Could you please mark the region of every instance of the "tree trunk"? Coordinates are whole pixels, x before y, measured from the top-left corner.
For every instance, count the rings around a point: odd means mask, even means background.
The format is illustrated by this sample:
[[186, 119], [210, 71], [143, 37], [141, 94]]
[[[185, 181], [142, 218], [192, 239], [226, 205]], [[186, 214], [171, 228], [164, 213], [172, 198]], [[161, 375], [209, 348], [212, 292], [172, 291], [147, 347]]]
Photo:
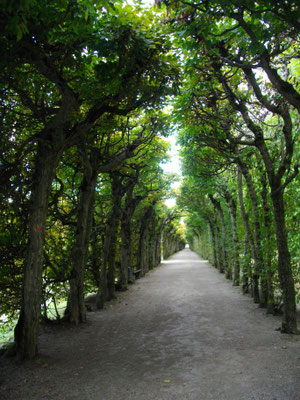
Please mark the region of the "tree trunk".
[[206, 219], [207, 220], [210, 232], [213, 256], [212, 264], [217, 268], [217, 256], [216, 241], [214, 229], [213, 224], [210, 218], [210, 217], [207, 216]]
[[97, 175], [91, 176], [85, 175], [80, 190], [80, 198], [78, 211], [76, 232], [75, 237], [75, 242], [71, 254], [72, 266], [70, 282], [70, 290], [67, 307], [65, 311], [64, 318], [69, 321], [78, 324], [86, 321], [86, 309], [84, 301], [84, 276], [88, 252], [88, 248], [92, 224], [94, 205], [94, 193], [97, 180]]
[[[220, 245], [222, 250], [222, 271], [219, 272], [225, 272], [227, 280], [228, 279], [229, 279], [231, 274], [229, 265], [228, 264], [228, 259], [226, 237], [227, 237], [224, 217], [223, 210], [222, 210], [220, 202], [218, 200], [214, 199], [212, 195], [208, 195], [211, 201], [219, 216], [219, 218], [222, 230], [222, 236], [219, 231], [219, 233], [221, 237], [219, 245]], [[222, 246], [221, 244], [221, 240], [222, 242]]]
[[107, 278], [108, 300], [115, 298], [115, 283], [116, 261], [117, 240], [118, 234], [118, 228], [120, 223], [121, 215], [121, 202], [125, 192], [122, 182], [119, 176], [118, 176], [113, 173], [110, 174], [111, 180], [112, 195], [112, 199], [113, 207], [110, 215], [109, 222], [110, 229], [109, 236], [110, 234], [109, 248], [107, 258]]
[[273, 278], [274, 274], [272, 270], [272, 260], [271, 231], [271, 226], [272, 222], [270, 216], [270, 209], [268, 204], [266, 175], [263, 173], [261, 180], [262, 188], [261, 193], [263, 206], [264, 216], [265, 237], [266, 241], [265, 245], [266, 249], [266, 258], [265, 256], [266, 263], [266, 267], [264, 271], [263, 291], [265, 298], [267, 309], [267, 313], [274, 314], [274, 301]]
[[228, 206], [231, 222], [232, 232], [232, 236], [234, 248], [234, 257], [233, 278], [233, 285], [235, 286], [239, 286], [240, 280], [240, 272], [239, 251], [239, 243], [237, 233], [237, 221], [236, 223], [237, 215], [237, 208], [235, 200], [233, 198], [230, 193], [226, 191], [225, 196], [226, 201]]
[[224, 267], [222, 250], [221, 235], [219, 226], [215, 218], [216, 237], [217, 251], [217, 266], [220, 273], [224, 273]]
[[29, 221], [29, 236], [26, 260], [24, 264], [24, 271], [22, 293], [22, 301], [21, 310], [18, 322], [15, 328], [15, 340], [17, 353], [20, 359], [32, 359], [37, 355], [38, 349], [38, 330], [40, 321], [41, 309], [42, 280], [43, 253], [45, 233], [45, 229], [48, 207], [49, 194], [55, 174], [55, 170], [59, 161], [61, 153], [53, 151], [47, 143], [39, 145], [38, 153], [36, 157], [36, 167], [33, 181], [34, 183], [32, 190]]
[[96, 298], [96, 307], [97, 309], [101, 309], [104, 307], [104, 303], [108, 300], [108, 290], [107, 269], [109, 252], [110, 248], [111, 236], [111, 231], [110, 233], [111, 226], [107, 224], [106, 228], [106, 232], [103, 241], [103, 245], [101, 261], [100, 280], [98, 288], [98, 290]]
[[263, 259], [261, 243], [262, 242], [260, 224], [259, 220], [258, 201], [257, 197], [249, 171], [248, 167], [243, 163], [239, 161], [239, 167], [245, 179], [251, 201], [252, 209], [253, 220], [254, 232], [254, 259], [253, 284], [253, 294], [255, 303], [260, 303], [259, 284], [259, 279], [261, 275], [263, 268]]
[[284, 333], [297, 333], [297, 323], [296, 306], [294, 282], [292, 273], [292, 269], [288, 245], [288, 240], [286, 230], [284, 204], [284, 189], [288, 182], [288, 178], [283, 186], [281, 182], [283, 175], [289, 168], [293, 153], [293, 142], [291, 138], [291, 133], [292, 125], [289, 115], [285, 115], [285, 125], [283, 131], [285, 136], [286, 144], [285, 163], [282, 164], [276, 175], [274, 166], [270, 158], [264, 142], [258, 135], [256, 142], [265, 164], [270, 188], [274, 215], [276, 236], [278, 255], [278, 272], [280, 284], [282, 290], [284, 306], [284, 312], [281, 331]]
[[142, 275], [144, 275], [148, 272], [151, 267], [150, 257], [151, 257], [149, 225], [154, 211], [153, 206], [149, 206], [141, 219], [141, 225], [139, 233], [138, 259], [137, 260], [138, 268], [142, 270]]
[[115, 280], [116, 262], [117, 240], [117, 234], [119, 222], [119, 217], [118, 219], [118, 223], [114, 226], [114, 230], [111, 233], [110, 247], [108, 257], [108, 269], [107, 278], [108, 296], [108, 300], [111, 300], [115, 298]]
[[[257, 253], [255, 249], [255, 244], [253, 240], [252, 233], [250, 228], [248, 216], [245, 210], [243, 197], [242, 174], [242, 172], [240, 166], [238, 168], [238, 175], [237, 180], [238, 184], [239, 200], [240, 207], [242, 218], [246, 233], [246, 235], [249, 245], [252, 257], [254, 261], [255, 263], [257, 259]], [[257, 272], [255, 272], [252, 276], [252, 291], [255, 303], [259, 303], [259, 284]]]
[[150, 260], [149, 239], [149, 234], [148, 227], [146, 227], [139, 240], [138, 259], [138, 265], [137, 263], [138, 268], [142, 270], [141, 275], [143, 276], [148, 272], [150, 268], [150, 264], [149, 260]]
[[155, 243], [155, 266], [157, 266], [161, 263], [162, 255], [162, 232], [164, 228], [167, 218], [162, 219], [164, 220], [158, 220], [156, 224]]
[[155, 250], [155, 267], [157, 267], [161, 262], [161, 234], [160, 229], [159, 227], [155, 235], [155, 246], [154, 244]]
[[131, 261], [131, 220], [135, 209], [135, 205], [132, 199], [132, 195], [134, 186], [132, 184], [127, 193], [125, 202], [125, 206], [122, 211], [121, 226], [121, 244], [120, 267], [119, 284], [122, 291], [127, 290], [128, 286], [128, 269], [132, 268]]
[[148, 237], [149, 247], [148, 251], [149, 255], [149, 268], [150, 270], [154, 268], [156, 266], [155, 249], [155, 242], [156, 244], [155, 235], [155, 214], [153, 211], [150, 222], [148, 230], [148, 234], [149, 238]]
[[[100, 283], [100, 274], [101, 254], [101, 247], [99, 241], [99, 235], [95, 232], [91, 241], [91, 270], [95, 284], [98, 287]], [[97, 228], [94, 220], [93, 223], [93, 228]]]
[[129, 266], [131, 269], [131, 223], [130, 218], [124, 217], [121, 223], [121, 244], [120, 275], [119, 279], [120, 289], [123, 291], [127, 290], [128, 286], [128, 272]]
[[132, 254], [131, 241], [131, 226], [132, 218], [134, 214], [136, 208], [139, 203], [146, 196], [138, 196], [133, 199], [133, 194], [134, 188], [138, 181], [139, 171], [136, 171], [136, 176], [132, 177], [127, 186], [126, 187], [127, 191], [124, 208], [121, 212], [122, 215], [121, 220], [121, 248], [120, 271], [119, 280], [120, 290], [127, 290], [128, 284], [128, 271], [129, 267], [132, 268], [132, 262], [131, 258]]
[[273, 205], [275, 221], [276, 234], [278, 254], [278, 267], [279, 279], [282, 291], [284, 306], [284, 312], [281, 332], [285, 333], [297, 333], [297, 327], [296, 308], [295, 295], [294, 280], [292, 275], [292, 271], [286, 230], [283, 194], [281, 190], [271, 190], [271, 196]]
[[247, 237], [247, 235], [244, 240], [244, 248], [243, 267], [242, 286], [243, 294], [245, 294], [249, 293], [249, 278], [250, 272], [251, 266], [250, 268], [250, 263], [248, 263], [248, 259], [251, 258], [249, 250], [249, 243]]
[[165, 260], [171, 255], [170, 242], [170, 233], [166, 228], [163, 233], [163, 259]]

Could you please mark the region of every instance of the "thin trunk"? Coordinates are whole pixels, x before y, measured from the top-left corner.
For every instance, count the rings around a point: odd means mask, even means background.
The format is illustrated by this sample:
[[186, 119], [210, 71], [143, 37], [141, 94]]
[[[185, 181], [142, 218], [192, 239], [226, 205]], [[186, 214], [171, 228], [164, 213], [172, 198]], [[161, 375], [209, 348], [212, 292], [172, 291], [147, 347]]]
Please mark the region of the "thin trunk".
[[148, 238], [149, 246], [149, 268], [152, 269], [156, 266], [155, 249], [155, 242], [156, 244], [155, 237], [155, 215], [154, 212], [151, 218], [150, 225], [148, 230], [149, 240]]
[[164, 232], [163, 237], [163, 257], [165, 261], [172, 253], [172, 234], [170, 230], [166, 229]]
[[249, 250], [249, 243], [247, 237], [245, 237], [244, 242], [244, 251], [243, 264], [243, 268], [242, 273], [243, 271], [242, 282], [242, 286], [243, 294], [245, 294], [249, 292], [249, 277], [251, 268], [250, 265], [250, 260], [251, 256]]
[[212, 195], [208, 195], [211, 201], [219, 216], [220, 224], [221, 224], [222, 232], [220, 243], [220, 245], [222, 240], [222, 261], [223, 259], [222, 266], [222, 271], [219, 272], [225, 272], [227, 280], [228, 279], [229, 279], [231, 274], [229, 265], [228, 264], [227, 243], [227, 241], [226, 236], [227, 238], [226, 228], [223, 211], [220, 203], [218, 200], [214, 199]]
[[139, 171], [136, 171], [136, 176], [132, 177], [128, 184], [126, 188], [127, 190], [124, 207], [121, 213], [121, 246], [120, 265], [119, 282], [120, 290], [127, 290], [128, 284], [128, 269], [132, 267], [132, 260], [131, 227], [132, 218], [134, 214], [136, 208], [141, 200], [145, 199], [145, 196], [139, 196], [133, 197], [134, 188], [138, 181]]
[[97, 180], [97, 176], [89, 177], [85, 175], [80, 190], [80, 197], [77, 220], [77, 224], [75, 238], [75, 242], [71, 253], [72, 267], [70, 281], [70, 290], [67, 307], [63, 318], [76, 324], [86, 321], [86, 309], [84, 301], [84, 276], [88, 252], [88, 248], [92, 224], [94, 205], [94, 193]]
[[163, 219], [158, 221], [157, 226], [156, 224], [155, 247], [156, 261], [155, 265], [157, 266], [161, 263], [162, 257], [162, 246], [163, 230], [164, 228], [168, 217], [166, 217]]
[[240, 280], [240, 272], [239, 251], [239, 244], [237, 232], [237, 221], [236, 223], [237, 215], [237, 208], [235, 200], [233, 198], [229, 192], [225, 192], [225, 197], [228, 207], [231, 220], [232, 231], [232, 235], [234, 248], [234, 258], [233, 279], [233, 285], [235, 286], [239, 286]]
[[220, 273], [224, 273], [224, 269], [223, 256], [222, 250], [221, 235], [219, 226], [216, 220], [215, 221], [216, 236], [217, 252], [217, 266]]
[[129, 266], [131, 269], [131, 223], [130, 219], [124, 218], [121, 223], [121, 245], [120, 274], [119, 279], [120, 289], [123, 291], [127, 290], [128, 284], [128, 272]]
[[115, 298], [115, 285], [116, 263], [117, 240], [118, 234], [118, 230], [120, 222], [121, 216], [121, 202], [123, 197], [125, 193], [122, 183], [119, 177], [113, 173], [110, 174], [111, 179], [112, 197], [113, 206], [109, 221], [110, 228], [110, 243], [107, 260], [108, 266], [107, 278], [108, 296], [108, 300]]
[[239, 167], [241, 170], [246, 182], [249, 194], [251, 200], [253, 221], [254, 233], [254, 259], [253, 282], [253, 288], [254, 302], [258, 304], [260, 303], [259, 285], [259, 281], [263, 267], [263, 259], [261, 243], [262, 241], [261, 236], [261, 232], [259, 218], [259, 212], [258, 201], [256, 193], [253, 184], [251, 176], [249, 172], [249, 168], [243, 163], [239, 161]]
[[[95, 232], [91, 241], [91, 270], [95, 284], [98, 287], [100, 283], [100, 271], [101, 255], [101, 251], [99, 241], [99, 235]], [[93, 223], [93, 228], [96, 228], [95, 221]]]
[[265, 295], [265, 299], [267, 307], [267, 313], [274, 313], [274, 299], [273, 278], [274, 274], [272, 270], [272, 265], [271, 258], [272, 260], [271, 231], [271, 225], [270, 210], [268, 202], [268, 197], [266, 177], [263, 173], [261, 180], [262, 188], [261, 192], [263, 207], [264, 215], [265, 237], [266, 241], [265, 245], [266, 249], [266, 266], [264, 274], [263, 291]]
[[106, 231], [106, 232], [102, 242], [103, 242], [103, 246], [101, 260], [100, 281], [99, 283], [98, 290], [96, 298], [96, 305], [97, 309], [101, 309], [104, 307], [104, 303], [108, 300], [108, 290], [107, 269], [109, 252], [110, 248], [111, 236], [111, 231], [110, 233], [111, 226], [107, 224]]
[[159, 232], [156, 236], [155, 252], [156, 258], [155, 266], [158, 266], [161, 262], [161, 240], [162, 240], [161, 236], [161, 232]]
[[131, 261], [131, 222], [133, 214], [135, 209], [135, 205], [132, 199], [132, 196], [134, 185], [131, 185], [129, 188], [126, 196], [124, 209], [122, 210], [121, 227], [121, 246], [119, 280], [120, 289], [123, 291], [127, 290], [128, 284], [128, 269], [132, 268]]
[[111, 231], [111, 236], [109, 252], [108, 257], [108, 271], [107, 275], [108, 295], [108, 299], [110, 300], [115, 298], [115, 282], [116, 262], [117, 242], [118, 232], [118, 228], [120, 220], [120, 216], [117, 217], [115, 214], [116, 219], [114, 223], [114, 227], [112, 233]]
[[210, 217], [205, 218], [207, 219], [208, 224], [210, 232], [212, 248], [213, 252], [213, 259], [212, 263], [216, 268], [217, 266], [217, 256], [216, 243], [216, 239], [213, 224], [210, 218]]
[[[255, 255], [254, 242], [252, 236], [252, 234], [249, 223], [249, 218], [247, 213], [246, 212], [244, 204], [243, 187], [243, 179], [242, 172], [240, 168], [238, 168], [237, 182], [239, 198], [239, 201], [241, 213], [242, 218], [246, 233], [246, 238], [249, 245], [250, 250], [252, 259], [254, 260], [255, 259]], [[249, 286], [249, 276], [252, 275], [250, 270], [248, 276], [248, 288]]]
[[151, 220], [153, 213], [153, 206], [149, 206], [143, 216], [141, 220], [141, 225], [139, 233], [139, 237], [138, 256], [137, 262], [138, 268], [142, 270], [142, 274], [140, 275], [145, 275], [149, 271], [150, 267], [150, 245], [149, 224]]

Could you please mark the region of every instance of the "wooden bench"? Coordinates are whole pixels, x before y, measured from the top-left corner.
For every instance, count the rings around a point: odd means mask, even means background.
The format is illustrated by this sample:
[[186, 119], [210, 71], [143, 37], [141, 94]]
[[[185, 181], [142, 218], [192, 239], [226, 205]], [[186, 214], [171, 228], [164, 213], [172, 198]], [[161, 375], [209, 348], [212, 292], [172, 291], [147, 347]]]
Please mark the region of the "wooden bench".
[[135, 279], [139, 279], [140, 277], [140, 275], [142, 271], [142, 269], [137, 269], [139, 270], [133, 270], [132, 273], [134, 274], [135, 278]]
[[135, 281], [132, 278], [134, 275], [135, 279], [139, 279], [140, 277], [140, 275], [142, 271], [142, 269], [138, 269], [134, 270], [130, 267], [128, 269], [128, 282], [131, 283]]

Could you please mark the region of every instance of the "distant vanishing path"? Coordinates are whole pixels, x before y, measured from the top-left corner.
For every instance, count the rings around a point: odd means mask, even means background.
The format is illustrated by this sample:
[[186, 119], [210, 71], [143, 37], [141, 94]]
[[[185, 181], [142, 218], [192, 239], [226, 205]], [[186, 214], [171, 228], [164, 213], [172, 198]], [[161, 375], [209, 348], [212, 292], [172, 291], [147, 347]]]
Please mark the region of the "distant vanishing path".
[[119, 295], [117, 300], [108, 304], [105, 310], [88, 314], [89, 322], [85, 325], [73, 328], [49, 328], [40, 337], [40, 355], [38, 359], [19, 367], [14, 359], [1, 360], [0, 395], [2, 400], [172, 400], [300, 400], [300, 336], [281, 335], [276, 329], [280, 326], [280, 317], [267, 316], [265, 311], [253, 304], [249, 296], [244, 296], [210, 265], [186, 248], [130, 287], [130, 291]]

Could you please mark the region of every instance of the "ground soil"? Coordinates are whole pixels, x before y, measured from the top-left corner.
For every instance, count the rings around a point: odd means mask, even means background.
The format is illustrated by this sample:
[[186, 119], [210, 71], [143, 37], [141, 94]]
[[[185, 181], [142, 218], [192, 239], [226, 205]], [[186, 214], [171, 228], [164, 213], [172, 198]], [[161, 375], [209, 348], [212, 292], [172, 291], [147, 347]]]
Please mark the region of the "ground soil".
[[130, 287], [129, 291], [121, 294], [103, 310], [88, 314], [88, 322], [78, 327], [62, 326], [44, 328], [39, 338], [40, 355], [33, 361], [20, 364], [13, 358], [1, 358], [0, 400], [156, 400], [300, 400], [300, 336], [282, 335], [276, 328], [280, 328], [280, 318], [269, 315], [252, 302], [251, 297], [243, 294], [212, 267], [186, 248]]

